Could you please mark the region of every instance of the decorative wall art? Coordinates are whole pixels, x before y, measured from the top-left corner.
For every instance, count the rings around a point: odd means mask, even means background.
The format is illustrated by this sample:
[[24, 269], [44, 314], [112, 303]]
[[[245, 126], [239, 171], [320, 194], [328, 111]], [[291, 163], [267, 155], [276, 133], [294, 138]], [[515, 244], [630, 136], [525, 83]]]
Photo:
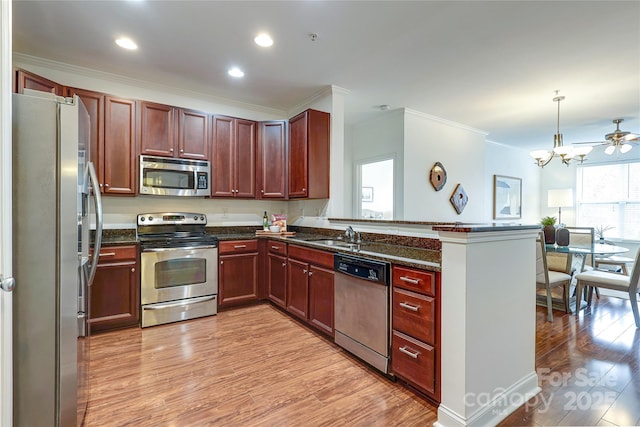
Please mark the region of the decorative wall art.
[[373, 202], [373, 187], [362, 187], [362, 193], [361, 200], [364, 202]]
[[517, 219], [521, 218], [522, 186], [522, 178], [494, 175], [494, 194], [493, 219]]
[[441, 190], [444, 186], [446, 182], [447, 176], [446, 171], [443, 166], [440, 162], [436, 162], [431, 169], [430, 172], [429, 180], [435, 191]]
[[461, 184], [458, 184], [455, 189], [451, 196], [450, 201], [457, 213], [461, 214], [468, 202], [468, 197], [464, 189]]

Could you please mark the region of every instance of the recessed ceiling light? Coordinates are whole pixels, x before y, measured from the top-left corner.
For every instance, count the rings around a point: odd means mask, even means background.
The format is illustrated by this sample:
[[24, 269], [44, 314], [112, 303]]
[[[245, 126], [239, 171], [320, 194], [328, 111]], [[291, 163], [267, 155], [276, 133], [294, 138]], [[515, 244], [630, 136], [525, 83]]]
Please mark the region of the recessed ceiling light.
[[132, 40], [128, 38], [124, 37], [120, 38], [119, 38], [115, 41], [117, 45], [123, 48], [130, 50], [136, 50], [138, 47], [136, 43]]
[[273, 45], [273, 41], [271, 37], [267, 34], [266, 33], [262, 33], [260, 34], [254, 38], [255, 43], [260, 46], [263, 47], [269, 47]]
[[233, 77], [240, 78], [244, 76], [244, 72], [240, 69], [236, 67], [234, 67], [228, 70], [228, 74]]

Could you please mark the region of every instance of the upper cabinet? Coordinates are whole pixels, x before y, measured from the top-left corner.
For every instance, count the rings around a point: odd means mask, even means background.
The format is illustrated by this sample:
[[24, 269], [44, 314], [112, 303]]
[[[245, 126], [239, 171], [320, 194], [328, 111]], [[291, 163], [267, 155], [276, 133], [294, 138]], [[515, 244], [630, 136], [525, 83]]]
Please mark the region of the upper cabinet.
[[257, 179], [258, 198], [278, 198], [283, 199], [287, 197], [286, 190], [286, 121], [269, 121], [259, 123], [258, 150], [258, 157], [256, 169]]
[[307, 198], [316, 199], [329, 198], [330, 164], [330, 113], [309, 109], [290, 119], [289, 126], [288, 173], [288, 198]]
[[94, 164], [102, 193], [109, 195], [136, 195], [135, 174], [136, 169], [135, 154], [136, 141], [135, 122], [135, 101], [126, 99], [115, 98], [101, 93], [75, 88], [65, 88], [65, 96], [71, 97], [77, 94], [86, 108], [90, 119], [90, 159]]
[[136, 104], [134, 100], [105, 96], [104, 153], [103, 165], [104, 169], [104, 180], [103, 188], [105, 194], [135, 195], [137, 191], [136, 180], [137, 161], [136, 154]]
[[208, 160], [208, 146], [209, 114], [177, 108], [166, 105], [142, 101], [139, 104], [139, 130], [140, 154], [170, 157], [177, 157], [204, 160]]
[[255, 172], [256, 164], [256, 131], [257, 123], [253, 121], [217, 115], [213, 117], [212, 134], [213, 139], [211, 161], [212, 175], [211, 179], [212, 197], [256, 198], [256, 176]]
[[16, 70], [15, 77], [16, 78], [15, 85], [15, 91], [18, 93], [23, 93], [24, 89], [28, 89], [53, 93], [59, 96], [64, 96], [64, 86], [40, 76], [28, 72], [23, 70]]

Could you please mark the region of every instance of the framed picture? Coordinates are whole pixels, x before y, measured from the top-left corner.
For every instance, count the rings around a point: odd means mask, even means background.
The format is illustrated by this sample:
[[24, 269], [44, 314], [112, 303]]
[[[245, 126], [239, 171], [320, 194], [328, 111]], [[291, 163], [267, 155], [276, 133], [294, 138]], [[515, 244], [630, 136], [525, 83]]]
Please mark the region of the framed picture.
[[494, 176], [493, 219], [517, 219], [521, 218], [522, 188], [522, 179], [520, 178], [497, 175]]
[[362, 191], [361, 200], [364, 202], [373, 202], [373, 187], [362, 187]]

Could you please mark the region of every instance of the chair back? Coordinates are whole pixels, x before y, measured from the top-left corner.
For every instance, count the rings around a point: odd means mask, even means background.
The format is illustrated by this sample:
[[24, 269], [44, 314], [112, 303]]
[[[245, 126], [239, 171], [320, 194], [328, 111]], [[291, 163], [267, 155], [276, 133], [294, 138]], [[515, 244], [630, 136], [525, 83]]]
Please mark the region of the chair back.
[[547, 256], [545, 246], [544, 237], [541, 232], [536, 241], [536, 283], [543, 284], [548, 284], [547, 260]]
[[638, 291], [639, 284], [640, 278], [640, 248], [637, 252], [633, 268], [631, 273], [629, 287], [630, 291], [630, 295], [635, 295]]
[[[566, 227], [570, 233], [570, 246], [574, 247], [585, 248], [592, 248], [594, 243], [595, 231], [593, 227]], [[584, 264], [589, 266], [594, 267], [594, 257], [590, 254], [584, 258]]]

